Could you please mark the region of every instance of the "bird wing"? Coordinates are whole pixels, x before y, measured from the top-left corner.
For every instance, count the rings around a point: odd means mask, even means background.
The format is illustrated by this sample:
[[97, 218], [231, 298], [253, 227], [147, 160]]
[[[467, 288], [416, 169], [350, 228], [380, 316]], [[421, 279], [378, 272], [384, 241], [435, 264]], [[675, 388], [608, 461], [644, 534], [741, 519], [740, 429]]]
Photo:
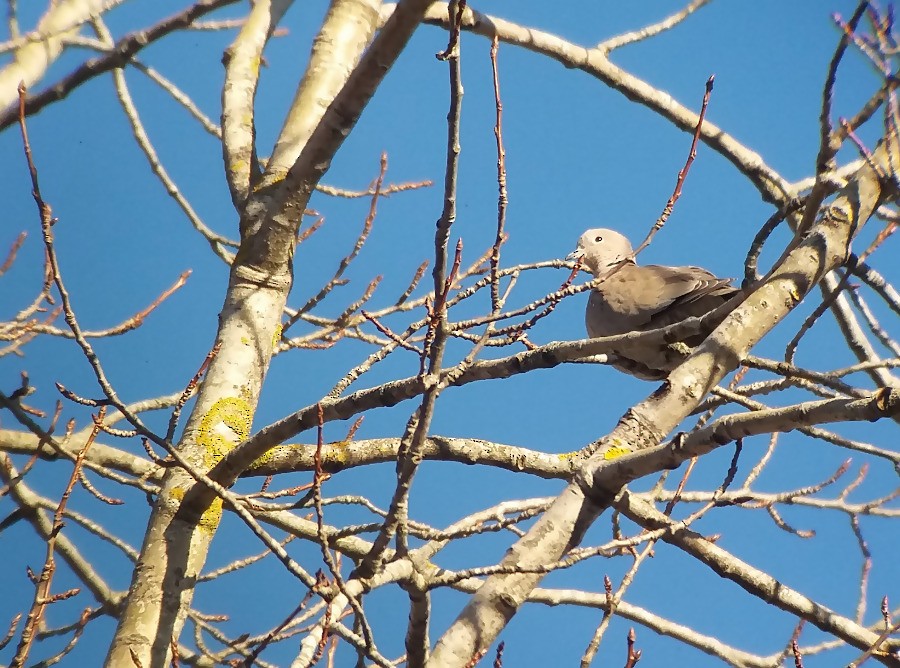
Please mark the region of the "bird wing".
[[731, 280], [718, 278], [707, 270], [692, 266], [674, 267], [655, 265], [640, 266], [625, 265], [600, 284], [589, 301], [588, 309], [594, 311], [593, 316], [589, 313], [588, 318], [595, 331], [603, 330], [603, 335], [658, 328], [710, 311], [736, 293], [737, 289], [729, 285]]

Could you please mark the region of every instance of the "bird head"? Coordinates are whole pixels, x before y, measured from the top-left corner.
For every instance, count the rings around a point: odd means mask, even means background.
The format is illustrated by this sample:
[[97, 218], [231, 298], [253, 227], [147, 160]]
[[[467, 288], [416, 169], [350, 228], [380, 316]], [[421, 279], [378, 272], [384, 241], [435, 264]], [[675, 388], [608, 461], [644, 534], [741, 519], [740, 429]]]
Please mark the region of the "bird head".
[[595, 277], [604, 272], [610, 267], [630, 257], [634, 253], [631, 244], [627, 238], [614, 230], [603, 228], [594, 228], [586, 231], [579, 239], [575, 250], [566, 257], [567, 260], [576, 260], [581, 258], [585, 268], [589, 270]]

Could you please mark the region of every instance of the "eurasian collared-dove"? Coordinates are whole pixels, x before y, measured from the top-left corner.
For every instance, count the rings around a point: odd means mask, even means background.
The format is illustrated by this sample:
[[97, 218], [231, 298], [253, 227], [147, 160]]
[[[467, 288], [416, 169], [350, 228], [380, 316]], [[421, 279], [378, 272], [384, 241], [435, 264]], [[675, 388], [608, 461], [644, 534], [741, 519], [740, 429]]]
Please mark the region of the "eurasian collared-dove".
[[[639, 266], [634, 263], [632, 246], [627, 238], [614, 230], [598, 228], [588, 230], [580, 237], [576, 249], [567, 259], [582, 259], [583, 265], [596, 278], [606, 275], [620, 262], [626, 261], [591, 292], [586, 310], [585, 321], [588, 335], [593, 338], [661, 328], [714, 310], [741, 292], [730, 285], [731, 279], [721, 279], [704, 269], [692, 266], [673, 267], [656, 265]], [[661, 379], [685, 356], [685, 346], [697, 346], [711, 329], [682, 341], [684, 345], [636, 344], [618, 354], [614, 366], [644, 379]]]

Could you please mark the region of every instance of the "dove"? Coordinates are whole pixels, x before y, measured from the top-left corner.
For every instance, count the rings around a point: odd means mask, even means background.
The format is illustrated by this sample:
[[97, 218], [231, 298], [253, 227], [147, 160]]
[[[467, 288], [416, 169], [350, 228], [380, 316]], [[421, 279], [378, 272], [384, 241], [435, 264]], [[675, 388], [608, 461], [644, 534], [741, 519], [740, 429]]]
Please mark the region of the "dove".
[[[632, 245], [626, 237], [612, 229], [596, 228], [587, 231], [580, 237], [576, 249], [566, 259], [581, 259], [584, 267], [596, 278], [606, 277], [590, 294], [585, 314], [586, 329], [590, 338], [611, 336], [660, 328], [709, 313], [737, 296], [742, 291], [730, 285], [732, 279], [723, 279], [700, 267], [688, 266], [637, 265], [634, 259]], [[652, 380], [662, 379], [695, 346], [702, 342], [717, 323], [713, 323], [706, 331], [671, 345], [659, 343], [636, 343], [616, 355], [614, 366], [641, 378]]]

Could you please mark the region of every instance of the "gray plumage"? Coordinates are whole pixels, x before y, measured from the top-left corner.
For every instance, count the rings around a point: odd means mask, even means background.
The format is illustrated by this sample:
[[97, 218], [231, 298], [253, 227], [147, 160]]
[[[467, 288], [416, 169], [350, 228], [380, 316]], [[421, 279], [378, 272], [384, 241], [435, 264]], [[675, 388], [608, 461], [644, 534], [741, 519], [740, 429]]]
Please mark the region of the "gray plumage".
[[[714, 310], [741, 292], [730, 285], [731, 279], [721, 279], [704, 269], [693, 266], [674, 267], [657, 265], [638, 266], [632, 257], [633, 251], [628, 239], [614, 230], [597, 228], [586, 231], [580, 238], [576, 250], [569, 255], [569, 259], [581, 258], [584, 266], [596, 279], [609, 273], [619, 262], [626, 261], [591, 292], [586, 310], [585, 321], [588, 335], [593, 338], [661, 328]], [[663, 378], [687, 352], [685, 348], [698, 345], [707, 335], [708, 331], [671, 346], [654, 345], [650, 350], [646, 344], [629, 348], [618, 367], [639, 377], [650, 379]]]

